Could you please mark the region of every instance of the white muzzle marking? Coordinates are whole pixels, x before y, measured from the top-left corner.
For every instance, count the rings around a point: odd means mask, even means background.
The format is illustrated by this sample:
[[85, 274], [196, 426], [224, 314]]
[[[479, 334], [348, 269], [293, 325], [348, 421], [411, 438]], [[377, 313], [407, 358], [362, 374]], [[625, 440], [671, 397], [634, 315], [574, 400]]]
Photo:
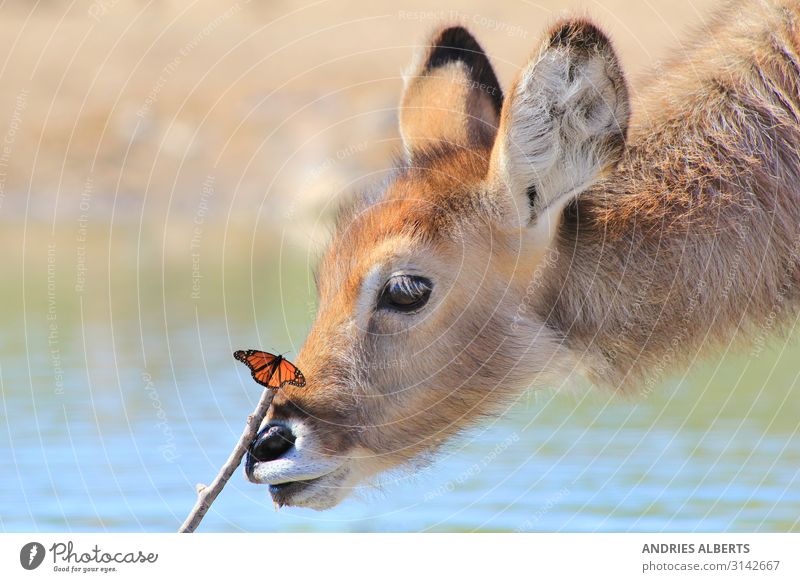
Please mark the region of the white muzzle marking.
[[321, 455], [313, 445], [314, 438], [303, 424], [299, 423], [286, 423], [287, 428], [291, 430], [296, 439], [293, 448], [280, 458], [271, 461], [254, 463], [252, 477], [254, 481], [264, 484], [275, 485], [296, 481], [304, 481], [318, 478], [334, 471], [344, 463], [342, 459]]

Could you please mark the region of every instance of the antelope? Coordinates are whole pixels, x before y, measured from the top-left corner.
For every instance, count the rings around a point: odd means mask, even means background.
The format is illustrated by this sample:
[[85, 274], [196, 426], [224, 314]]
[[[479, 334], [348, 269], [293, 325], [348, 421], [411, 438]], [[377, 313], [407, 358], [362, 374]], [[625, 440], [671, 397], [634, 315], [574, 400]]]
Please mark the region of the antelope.
[[443, 443], [487, 417], [499, 414], [528, 388], [559, 387], [577, 371], [594, 385], [622, 392], [648, 392], [666, 373], [734, 340], [788, 328], [797, 313], [800, 239], [800, 2], [749, 0], [727, 5], [679, 54], [644, 80], [632, 103], [619, 60], [607, 35], [588, 18], [566, 18], [552, 26], [504, 96], [485, 51], [462, 25], [438, 28], [415, 59], [402, 96], [399, 117], [404, 156], [389, 180], [342, 211], [318, 271], [318, 314], [297, 360], [308, 383], [280, 388], [249, 452], [246, 473], [251, 482], [267, 484], [275, 504], [327, 509], [380, 473], [429, 459]]

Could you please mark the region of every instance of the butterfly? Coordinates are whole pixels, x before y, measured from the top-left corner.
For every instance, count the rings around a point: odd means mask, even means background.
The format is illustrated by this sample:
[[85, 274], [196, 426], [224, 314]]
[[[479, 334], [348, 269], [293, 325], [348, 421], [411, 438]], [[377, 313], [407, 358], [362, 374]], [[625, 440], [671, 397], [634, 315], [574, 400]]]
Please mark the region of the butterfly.
[[258, 350], [239, 350], [234, 353], [234, 358], [246, 364], [250, 368], [254, 381], [268, 388], [277, 389], [288, 383], [300, 387], [305, 386], [305, 379], [301, 371], [293, 364], [281, 356]]

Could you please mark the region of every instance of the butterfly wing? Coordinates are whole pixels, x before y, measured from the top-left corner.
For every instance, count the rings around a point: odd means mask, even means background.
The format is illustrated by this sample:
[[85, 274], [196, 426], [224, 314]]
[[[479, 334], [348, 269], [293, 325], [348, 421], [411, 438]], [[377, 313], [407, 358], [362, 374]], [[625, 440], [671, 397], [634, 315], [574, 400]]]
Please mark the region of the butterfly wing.
[[246, 364], [250, 368], [253, 379], [258, 383], [268, 388], [278, 389], [287, 383], [300, 387], [305, 386], [305, 379], [301, 371], [290, 362], [276, 355], [258, 350], [241, 350], [234, 353], [236, 359]]
[[305, 379], [301, 371], [292, 363], [285, 359], [281, 359], [277, 367], [275, 374], [280, 387], [281, 386], [286, 383], [301, 387], [305, 386]]
[[281, 386], [274, 384], [273, 378], [278, 364], [279, 356], [258, 350], [241, 350], [234, 353], [234, 357], [238, 360], [244, 363], [250, 368], [252, 377], [256, 382], [265, 387], [278, 389]]

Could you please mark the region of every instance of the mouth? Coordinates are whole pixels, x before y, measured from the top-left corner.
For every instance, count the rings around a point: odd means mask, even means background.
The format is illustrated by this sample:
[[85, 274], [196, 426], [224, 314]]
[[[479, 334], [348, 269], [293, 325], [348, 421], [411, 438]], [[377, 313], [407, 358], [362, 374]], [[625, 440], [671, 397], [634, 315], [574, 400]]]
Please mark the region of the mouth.
[[335, 506], [347, 495], [349, 489], [344, 484], [350, 471], [346, 467], [341, 466], [334, 471], [312, 479], [285, 482], [278, 484], [268, 484], [268, 490], [273, 501], [278, 507], [291, 506], [308, 508], [318, 510], [328, 509]]
[[272, 498], [274, 503], [281, 507], [289, 505], [292, 505], [291, 500], [319, 482], [324, 477], [319, 477], [310, 480], [290, 482], [272, 485], [268, 485], [268, 490]]

